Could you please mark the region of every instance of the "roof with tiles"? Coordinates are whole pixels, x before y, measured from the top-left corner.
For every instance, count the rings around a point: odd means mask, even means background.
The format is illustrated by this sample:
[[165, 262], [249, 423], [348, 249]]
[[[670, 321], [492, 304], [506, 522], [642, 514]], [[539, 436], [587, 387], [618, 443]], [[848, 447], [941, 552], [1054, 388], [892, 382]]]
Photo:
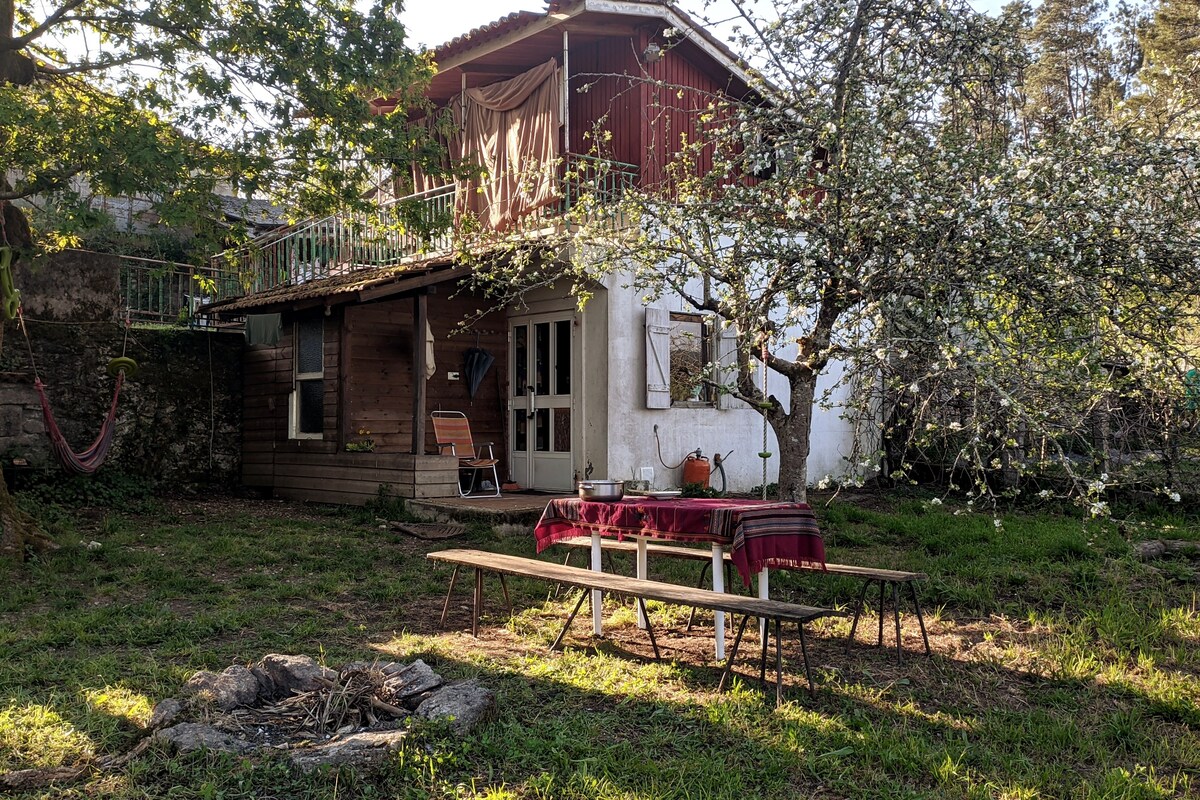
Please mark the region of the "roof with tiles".
[[383, 286], [389, 282], [399, 282], [443, 269], [452, 263], [452, 257], [448, 255], [443, 259], [424, 260], [380, 268], [353, 271], [325, 278], [311, 280], [295, 285], [281, 286], [205, 306], [201, 311], [227, 315], [236, 314], [250, 310], [290, 306], [320, 299], [329, 299]]

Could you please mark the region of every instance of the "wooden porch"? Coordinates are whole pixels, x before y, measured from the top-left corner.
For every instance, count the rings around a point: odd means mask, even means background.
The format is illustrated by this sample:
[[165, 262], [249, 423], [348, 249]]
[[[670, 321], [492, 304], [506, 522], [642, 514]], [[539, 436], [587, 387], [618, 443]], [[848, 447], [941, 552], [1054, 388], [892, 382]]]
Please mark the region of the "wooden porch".
[[522, 492], [492, 497], [449, 497], [416, 499], [408, 504], [418, 514], [434, 516], [443, 514], [455, 520], [483, 519], [491, 524], [504, 523], [527, 523], [531, 525], [537, 521], [548, 503], [555, 498], [574, 496], [557, 494], [529, 492]]
[[382, 487], [390, 496], [407, 499], [437, 497], [457, 492], [458, 466], [456, 457], [400, 453], [306, 452], [282, 452], [275, 453], [272, 486], [275, 496], [291, 499], [350, 505], [363, 505], [379, 497]]

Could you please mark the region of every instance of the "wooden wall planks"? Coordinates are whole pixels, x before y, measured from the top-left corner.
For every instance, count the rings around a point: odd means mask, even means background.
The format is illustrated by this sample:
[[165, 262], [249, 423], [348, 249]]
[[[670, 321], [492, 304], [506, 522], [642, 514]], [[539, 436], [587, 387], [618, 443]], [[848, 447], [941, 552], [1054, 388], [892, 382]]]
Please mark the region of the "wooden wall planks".
[[[244, 358], [243, 482], [249, 486], [272, 488], [282, 496], [334, 502], [365, 502], [374, 496], [380, 482], [394, 486], [398, 497], [454, 495], [456, 474], [439, 458], [437, 468], [366, 467], [370, 457], [393, 459], [411, 450], [413, 373], [411, 364], [412, 298], [399, 298], [363, 305], [347, 306], [324, 318], [324, 435], [323, 439], [289, 439], [289, 405], [294, 383], [293, 345], [294, 315], [285, 315], [280, 341], [275, 347], [246, 347]], [[507, 320], [503, 311], [490, 312], [472, 327], [479, 333], [455, 331], [459, 323], [487, 302], [442, 286], [442, 292], [429, 295], [430, 325], [434, 339], [434, 375], [426, 382], [427, 410], [456, 410], [468, 414], [477, 441], [493, 441], [497, 457], [505, 458], [504, 424], [507, 414]], [[477, 345], [496, 357], [473, 400], [469, 397], [464, 364], [465, 351]], [[375, 453], [343, 453], [346, 441], [373, 439]], [[437, 453], [431, 427], [425, 439], [425, 453]], [[329, 458], [350, 458], [349, 462], [330, 463]], [[451, 371], [459, 374], [457, 381], [447, 377]]]

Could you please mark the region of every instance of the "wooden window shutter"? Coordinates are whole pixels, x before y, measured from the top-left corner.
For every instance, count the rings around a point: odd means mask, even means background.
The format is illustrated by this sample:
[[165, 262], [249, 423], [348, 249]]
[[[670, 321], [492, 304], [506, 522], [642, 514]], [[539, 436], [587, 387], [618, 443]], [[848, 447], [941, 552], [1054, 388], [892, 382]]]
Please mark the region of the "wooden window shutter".
[[[717, 366], [715, 373], [716, 380], [725, 387], [735, 384], [737, 379], [737, 330], [735, 324], [718, 318], [715, 351]], [[717, 398], [717, 406], [721, 409], [744, 407], [744, 403], [725, 392], [719, 392]]]
[[670, 379], [670, 320], [668, 310], [659, 308], [647, 308], [645, 320], [646, 338], [646, 408], [651, 409], [665, 409], [671, 407]]

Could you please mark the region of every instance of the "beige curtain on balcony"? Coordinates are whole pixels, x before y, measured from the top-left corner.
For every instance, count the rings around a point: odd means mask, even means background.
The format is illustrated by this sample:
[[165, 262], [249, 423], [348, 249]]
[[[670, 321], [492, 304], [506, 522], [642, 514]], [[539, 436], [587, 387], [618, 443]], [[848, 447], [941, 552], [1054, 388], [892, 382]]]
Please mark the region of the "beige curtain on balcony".
[[[436, 119], [440, 112], [435, 112], [412, 122], [412, 125], [424, 129], [426, 135], [434, 142], [441, 145], [445, 150], [441, 158], [441, 171], [444, 173], [449, 171], [450, 166], [448, 154], [451, 149], [451, 144], [438, 129]], [[418, 164], [413, 163], [411, 167], [412, 175], [412, 192], [421, 193], [446, 186], [453, 181], [444, 174], [430, 175], [425, 173]]]
[[561, 79], [558, 63], [554, 59], [513, 78], [470, 90], [450, 102], [462, 136], [451, 142], [451, 157], [481, 166], [486, 173], [483, 178], [459, 184], [457, 213], [474, 215], [487, 227], [502, 230], [519, 218], [541, 207], [557, 201], [560, 195], [557, 174], [561, 104]]

